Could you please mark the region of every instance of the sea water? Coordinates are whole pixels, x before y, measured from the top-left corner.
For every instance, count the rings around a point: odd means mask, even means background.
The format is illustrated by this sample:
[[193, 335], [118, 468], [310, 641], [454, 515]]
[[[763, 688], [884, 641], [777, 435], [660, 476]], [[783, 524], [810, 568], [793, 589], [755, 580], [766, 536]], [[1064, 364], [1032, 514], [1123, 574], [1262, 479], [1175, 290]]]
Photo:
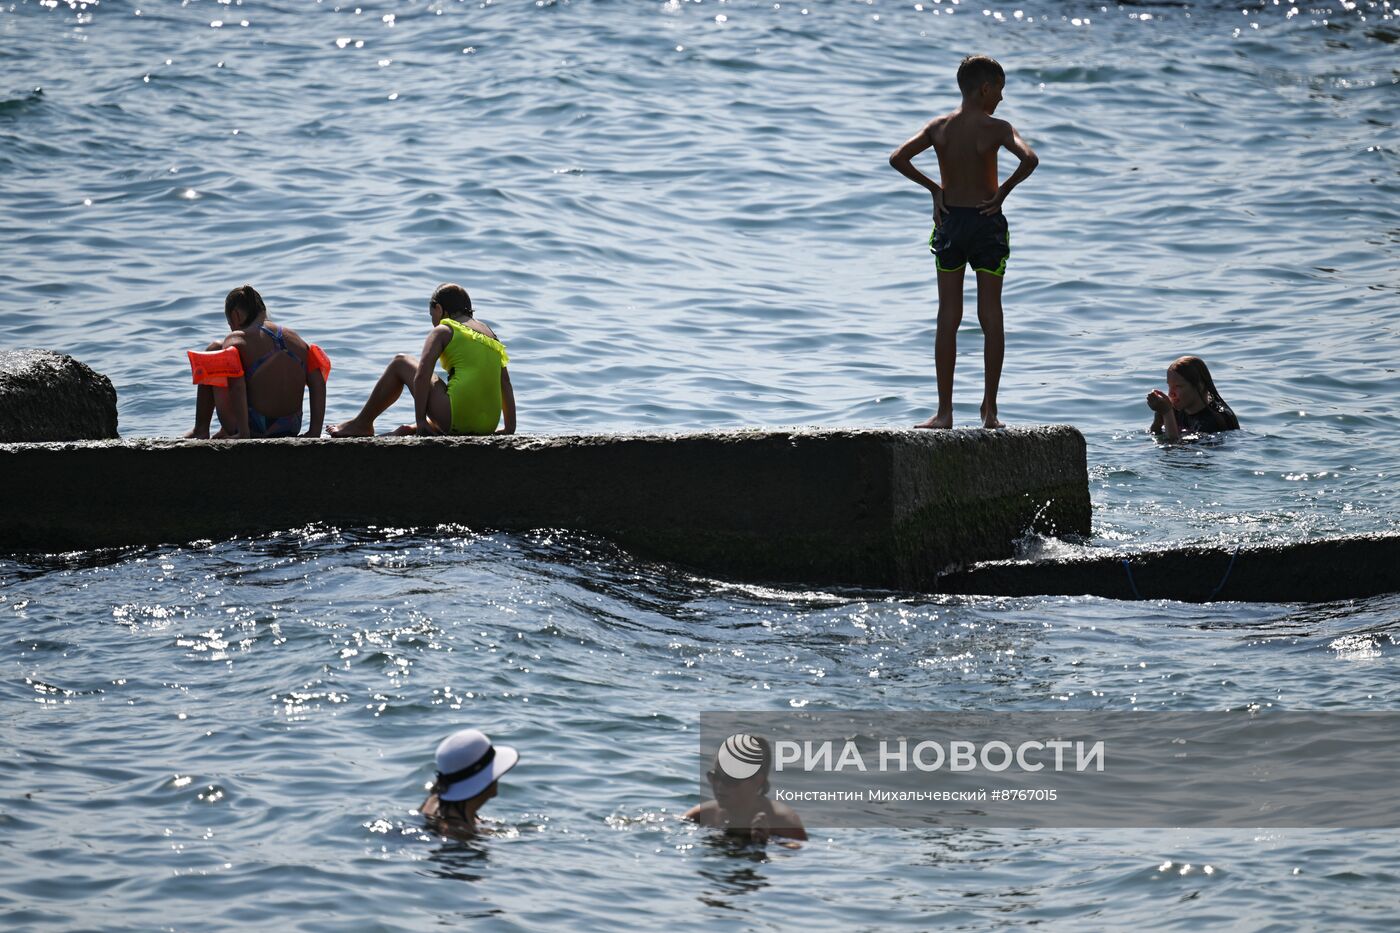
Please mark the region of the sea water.
[[[672, 431], [759, 425], [906, 426], [932, 413], [935, 296], [928, 195], [887, 168], [888, 152], [957, 100], [953, 74], [962, 55], [985, 51], [1008, 67], [1003, 116], [1040, 154], [1040, 169], [1011, 196], [1002, 415], [1009, 423], [1075, 423], [1088, 441], [1096, 545], [1128, 550], [1171, 542], [1296, 540], [1400, 525], [1400, 196], [1400, 19], [1393, 3], [730, 2], [48, 2], [0, 5], [0, 347], [42, 346], [73, 354], [113, 378], [124, 436], [177, 435], [193, 423], [185, 351], [223, 335], [222, 294], [245, 281], [334, 360], [328, 420], [353, 415], [390, 355], [420, 349], [432, 287], [458, 280], [510, 349], [522, 432]], [[21, 928], [547, 929], [992, 927], [1033, 922], [1088, 928], [1391, 928], [1399, 911], [1397, 834], [1358, 830], [821, 830], [801, 849], [738, 847], [676, 820], [698, 798], [698, 711], [709, 709], [1395, 709], [1397, 597], [1326, 605], [1125, 603], [1085, 598], [988, 599], [738, 585], [649, 562], [582, 534], [397, 527], [389, 514], [377, 529], [295, 528], [259, 539], [0, 560], [0, 924]], [[521, 762], [486, 809], [495, 831], [475, 843], [445, 842], [416, 817], [438, 739], [467, 724], [520, 749]], [[1162, 449], [1147, 434], [1146, 394], [1181, 353], [1202, 355], [1246, 429], [1217, 443]], [[971, 281], [957, 374], [958, 423], [975, 425], [983, 372]], [[237, 493], [278, 509], [277, 477], [259, 477]]]

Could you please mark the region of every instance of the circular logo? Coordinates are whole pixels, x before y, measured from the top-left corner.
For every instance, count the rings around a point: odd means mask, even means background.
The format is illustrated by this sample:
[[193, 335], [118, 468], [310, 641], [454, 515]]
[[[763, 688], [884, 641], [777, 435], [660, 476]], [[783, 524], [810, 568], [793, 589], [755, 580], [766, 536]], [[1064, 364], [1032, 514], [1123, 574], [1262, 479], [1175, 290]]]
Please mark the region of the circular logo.
[[730, 778], [738, 780], [744, 780], [756, 774], [763, 768], [764, 754], [762, 743], [752, 735], [739, 733], [729, 736], [721, 746], [716, 755], [716, 762], [720, 770]]

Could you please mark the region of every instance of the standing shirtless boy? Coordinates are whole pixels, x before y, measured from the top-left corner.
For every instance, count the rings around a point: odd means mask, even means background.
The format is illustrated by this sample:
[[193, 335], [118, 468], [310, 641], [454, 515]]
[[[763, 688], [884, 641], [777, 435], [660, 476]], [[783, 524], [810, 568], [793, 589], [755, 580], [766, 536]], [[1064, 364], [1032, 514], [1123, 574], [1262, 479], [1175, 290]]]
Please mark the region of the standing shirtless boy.
[[[1004, 427], [997, 415], [997, 392], [1004, 354], [1002, 279], [1010, 252], [1008, 224], [1000, 208], [1007, 195], [1035, 169], [1039, 159], [1009, 123], [991, 116], [1002, 99], [1005, 77], [1002, 67], [988, 56], [969, 56], [962, 61], [956, 75], [963, 101], [956, 110], [935, 118], [890, 155], [890, 166], [932, 193], [934, 226], [929, 245], [937, 260], [939, 302], [935, 357], [939, 401], [936, 415], [915, 427], [951, 429], [953, 422], [952, 392], [956, 352], [956, 333], [962, 318], [962, 298], [965, 267], [970, 261], [977, 274], [978, 318], [983, 331], [986, 383], [981, 412], [984, 428]], [[942, 184], [938, 185], [912, 165], [911, 159], [932, 146], [937, 152]], [[1003, 146], [1021, 161], [1012, 175], [998, 187], [997, 156]]]

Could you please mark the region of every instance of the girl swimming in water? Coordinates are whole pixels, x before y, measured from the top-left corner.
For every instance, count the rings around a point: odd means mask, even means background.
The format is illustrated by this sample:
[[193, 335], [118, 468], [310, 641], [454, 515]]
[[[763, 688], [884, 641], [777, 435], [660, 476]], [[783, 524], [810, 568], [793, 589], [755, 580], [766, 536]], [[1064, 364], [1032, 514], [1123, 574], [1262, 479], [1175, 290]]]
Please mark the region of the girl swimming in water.
[[210, 342], [206, 352], [236, 349], [239, 359], [223, 379], [203, 381], [197, 392], [195, 427], [184, 436], [209, 439], [212, 416], [217, 409], [221, 426], [216, 438], [264, 438], [296, 436], [301, 429], [303, 393], [310, 390], [311, 425], [303, 436], [316, 437], [321, 433], [325, 409], [328, 362], [319, 350], [309, 345], [294, 330], [270, 322], [263, 299], [252, 286], [246, 284], [227, 293], [224, 313], [231, 333], [221, 341]]
[[[373, 436], [375, 420], [398, 399], [404, 387], [409, 388], [415, 402], [415, 423], [403, 425], [393, 433], [479, 435], [516, 432], [516, 407], [508, 370], [506, 349], [489, 326], [474, 317], [468, 292], [455, 283], [438, 286], [428, 305], [433, 326], [417, 361], [405, 353], [397, 355], [387, 367], [358, 415], [328, 430], [331, 437]], [[433, 373], [439, 359], [449, 374], [445, 382]], [[496, 430], [504, 413], [504, 427]]]
[[1147, 395], [1147, 404], [1154, 413], [1154, 419], [1150, 429], [1153, 434], [1165, 434], [1167, 441], [1177, 442], [1183, 434], [1196, 434], [1238, 430], [1240, 426], [1238, 418], [1221, 396], [1204, 361], [1194, 356], [1184, 356], [1171, 363], [1167, 371], [1168, 392], [1155, 389]]

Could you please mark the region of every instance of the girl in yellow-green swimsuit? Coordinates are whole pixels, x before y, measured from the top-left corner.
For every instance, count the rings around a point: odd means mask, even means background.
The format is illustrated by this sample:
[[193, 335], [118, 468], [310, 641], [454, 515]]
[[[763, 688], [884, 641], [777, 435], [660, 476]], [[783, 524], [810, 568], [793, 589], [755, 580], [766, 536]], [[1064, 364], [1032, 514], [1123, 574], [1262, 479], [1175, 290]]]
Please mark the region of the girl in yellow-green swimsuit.
[[[428, 305], [433, 325], [418, 361], [405, 354], [397, 355], [382, 374], [358, 416], [329, 429], [331, 437], [374, 435], [374, 421], [398, 399], [404, 387], [409, 387], [415, 402], [415, 423], [402, 425], [395, 434], [514, 434], [516, 426], [516, 407], [508, 371], [507, 350], [488, 326], [473, 317], [470, 297], [459, 284], [443, 284], [435, 291]], [[433, 373], [439, 360], [449, 374], [446, 383]], [[504, 425], [498, 429], [504, 413]]]

